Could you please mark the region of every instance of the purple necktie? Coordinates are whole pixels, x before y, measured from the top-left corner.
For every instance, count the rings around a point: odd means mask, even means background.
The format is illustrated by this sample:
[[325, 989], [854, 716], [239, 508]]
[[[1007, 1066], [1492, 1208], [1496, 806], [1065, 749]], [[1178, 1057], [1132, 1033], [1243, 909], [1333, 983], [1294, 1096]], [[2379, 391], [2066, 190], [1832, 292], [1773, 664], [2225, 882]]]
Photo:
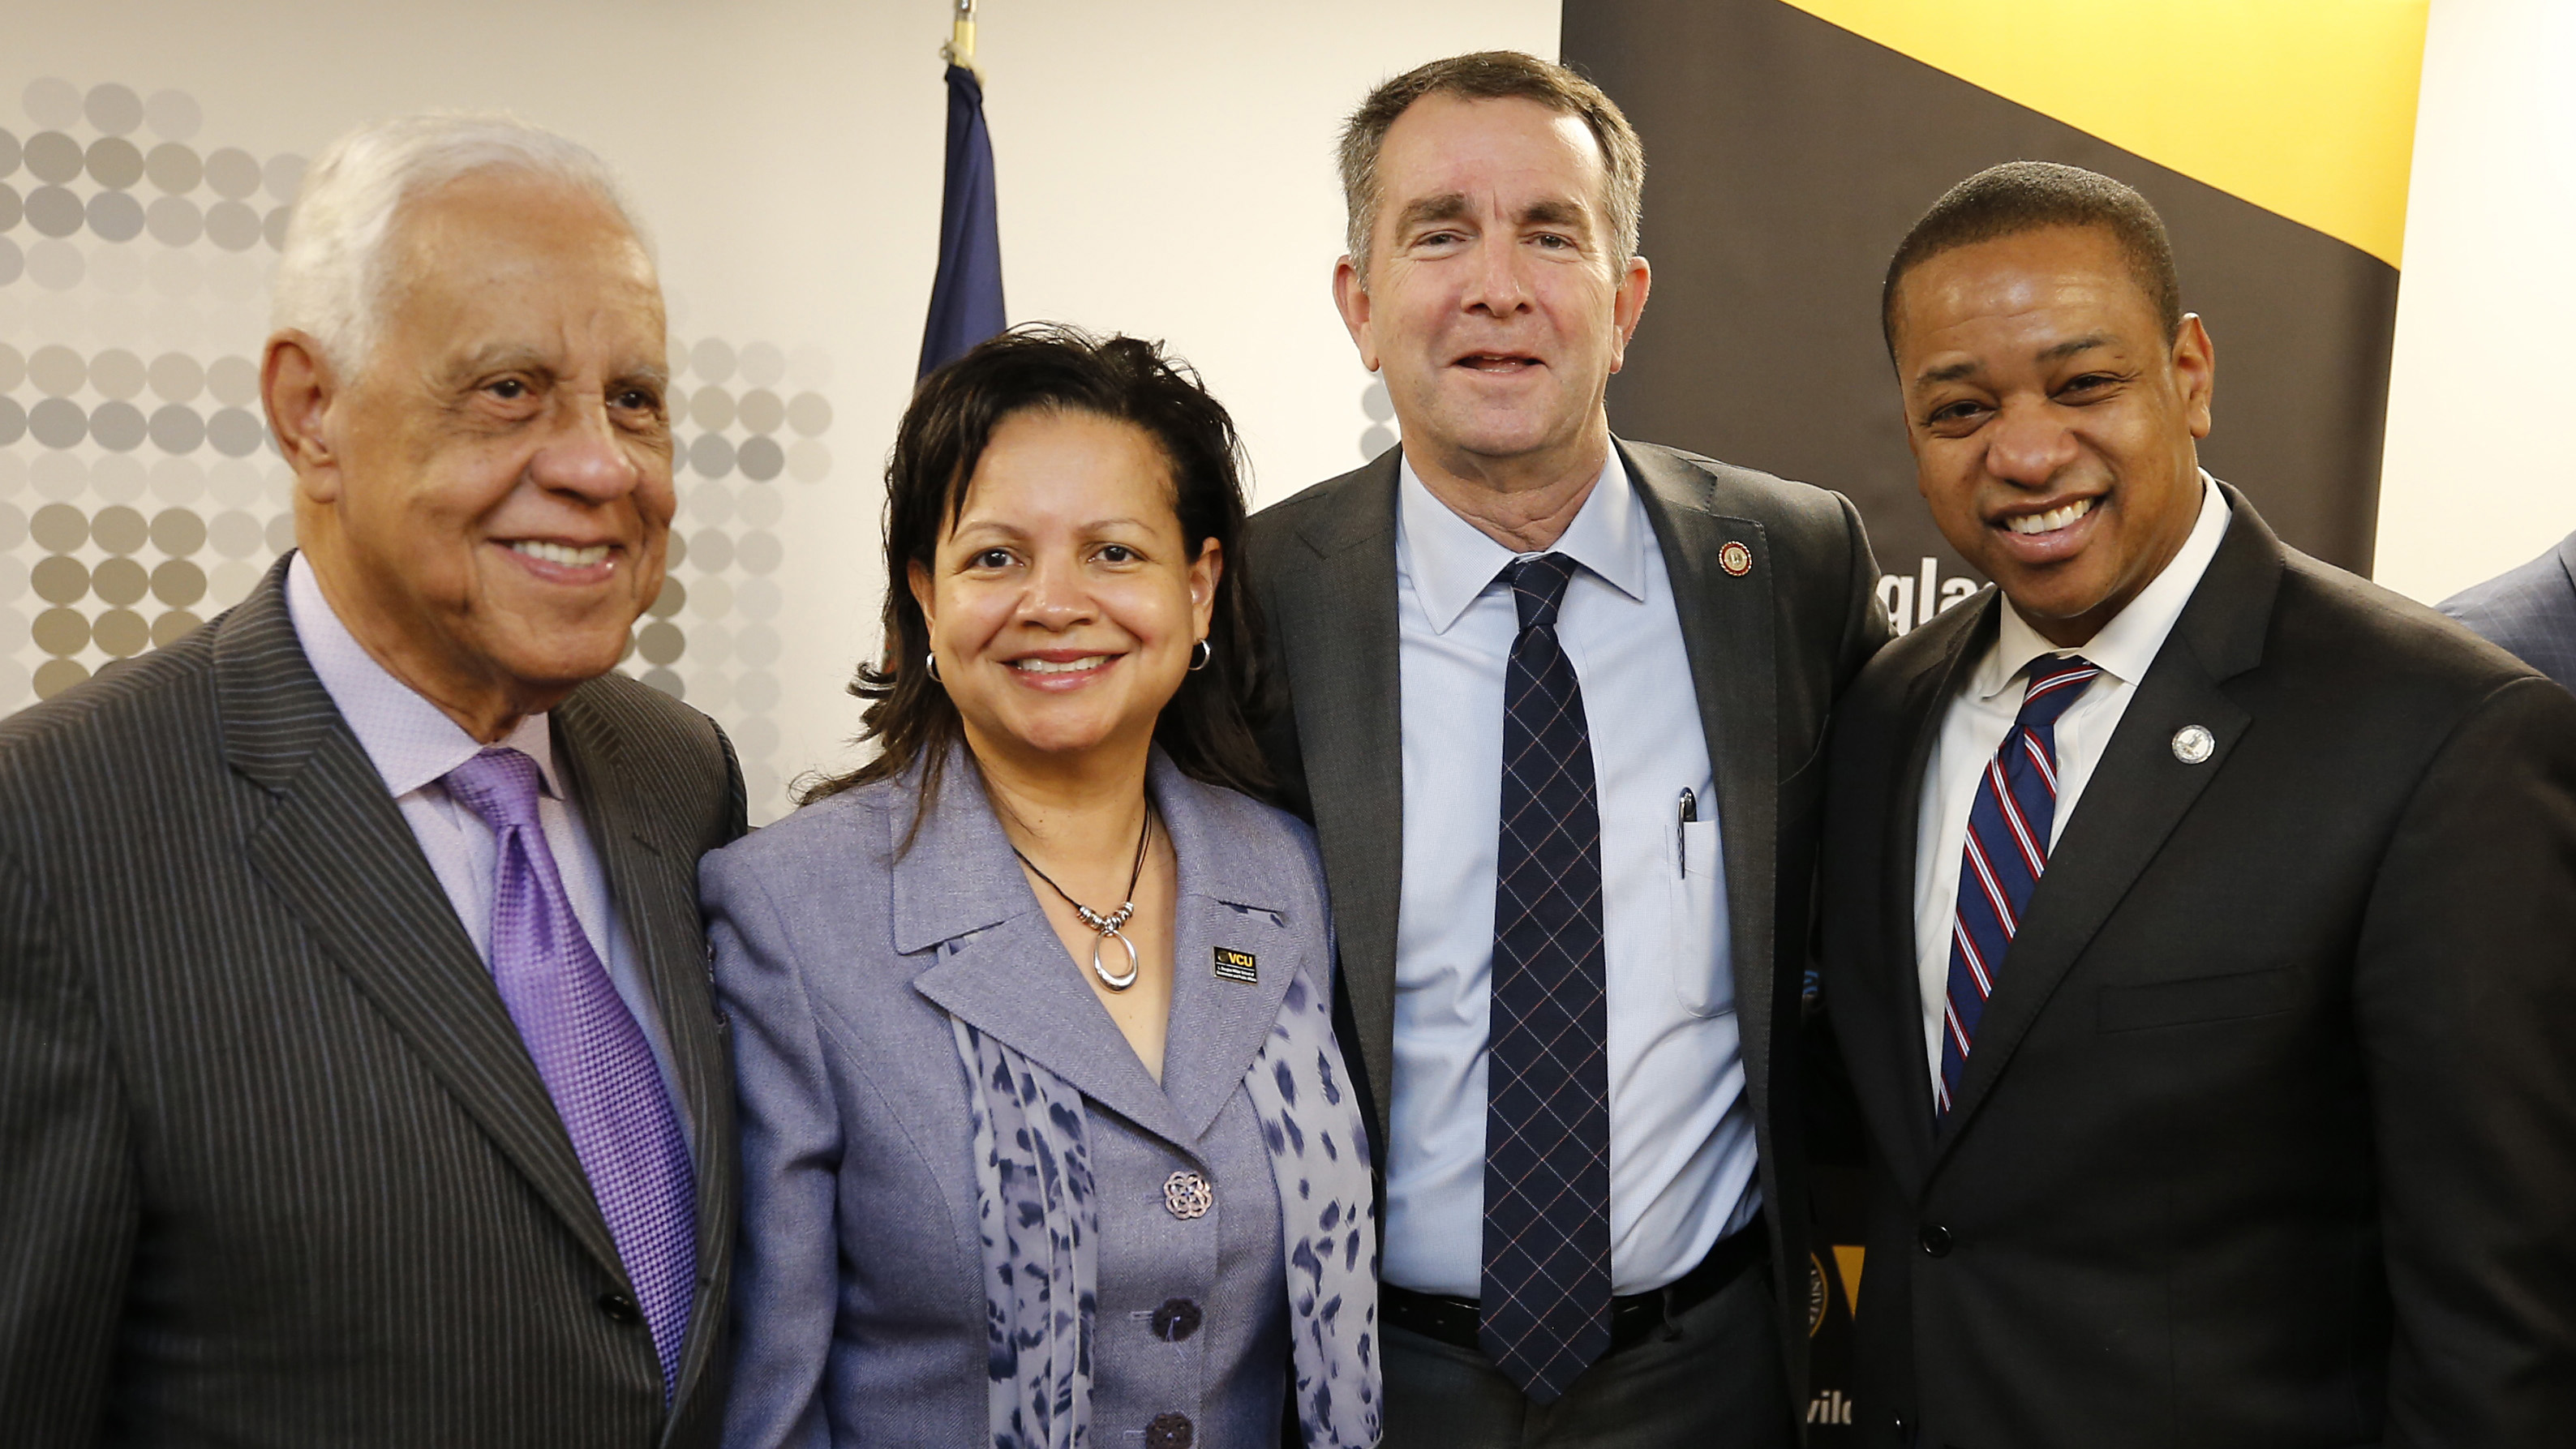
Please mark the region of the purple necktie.
[[1993, 758], [1986, 762], [1972, 806], [1962, 857], [1947, 982], [1940, 1081], [1936, 1091], [1936, 1117], [1949, 1113], [1985, 1008], [2048, 858], [2058, 790], [2054, 728], [2060, 716], [2083, 695], [2101, 670], [2080, 657], [2043, 657], [2031, 664], [2024, 702]]
[[538, 815], [539, 771], [531, 757], [513, 748], [488, 748], [443, 777], [450, 796], [482, 819], [495, 834], [490, 960], [498, 990], [565, 1125], [636, 1292], [660, 1361], [667, 1399], [675, 1384], [694, 1288], [694, 1185], [688, 1150], [651, 1048], [571, 909]]

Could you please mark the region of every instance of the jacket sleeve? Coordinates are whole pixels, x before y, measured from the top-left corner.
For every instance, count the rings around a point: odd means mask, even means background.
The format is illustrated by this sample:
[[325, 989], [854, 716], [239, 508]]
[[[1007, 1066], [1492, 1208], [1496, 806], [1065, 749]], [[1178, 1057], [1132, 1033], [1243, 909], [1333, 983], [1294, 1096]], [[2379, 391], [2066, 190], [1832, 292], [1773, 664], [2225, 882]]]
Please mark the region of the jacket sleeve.
[[732, 1287], [734, 1363], [723, 1443], [733, 1449], [826, 1449], [830, 1442], [825, 1386], [840, 1282], [836, 1212], [842, 1137], [817, 1020], [803, 984], [802, 967], [757, 874], [719, 853], [703, 862], [701, 890], [721, 1005], [732, 1019], [743, 1205]]
[[[1823, 978], [1823, 881], [1826, 863], [1819, 852], [1804, 882], [1810, 904], [1802, 919], [1784, 919], [1781, 928], [1799, 953], [1802, 1025], [1800, 1085], [1810, 1154], [1817, 1162], [1856, 1169], [1866, 1160], [1866, 1137], [1858, 1101], [1836, 1037], [1825, 1019], [1828, 1010]], [[1831, 704], [1816, 758], [1820, 767], [1830, 756], [1831, 741], [1847, 695], [1863, 667], [1893, 636], [1891, 621], [1877, 589], [1879, 571], [1859, 513], [1848, 498], [1836, 494], [1848, 540], [1842, 629], [1833, 661]], [[1819, 847], [1823, 828], [1820, 801], [1817, 831]]]
[[2576, 1026], [2576, 697], [2542, 679], [2518, 678], [2495, 690], [2453, 733], [2413, 791], [2363, 911], [2352, 1003], [2369, 1080], [2394, 1324], [2389, 1386], [2389, 1445], [2496, 1446], [2559, 1443], [2576, 1417], [2576, 1049], [2568, 1035]]
[[1846, 584], [1845, 628], [1835, 663], [1835, 697], [1838, 701], [1870, 658], [1893, 637], [1892, 623], [1878, 589], [1880, 572], [1858, 510], [1847, 497], [1835, 493], [1834, 500], [1842, 510], [1849, 539], [1849, 574]]
[[139, 1194], [125, 1105], [97, 1005], [51, 932], [44, 897], [15, 862], [0, 857], [0, 1422], [9, 1443], [37, 1449], [64, 1449], [99, 1443], [116, 1333], [137, 1231]]

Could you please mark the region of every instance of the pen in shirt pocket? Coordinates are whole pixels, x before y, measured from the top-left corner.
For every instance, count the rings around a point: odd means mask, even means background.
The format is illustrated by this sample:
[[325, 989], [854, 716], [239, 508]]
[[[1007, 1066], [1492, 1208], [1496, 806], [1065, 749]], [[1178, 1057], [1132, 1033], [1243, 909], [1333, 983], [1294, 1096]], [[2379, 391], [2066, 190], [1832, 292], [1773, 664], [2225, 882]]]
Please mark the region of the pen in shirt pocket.
[[1691, 788], [1685, 787], [1679, 793], [1677, 808], [1677, 871], [1683, 878], [1687, 877], [1687, 826], [1697, 820], [1697, 805], [1696, 794]]

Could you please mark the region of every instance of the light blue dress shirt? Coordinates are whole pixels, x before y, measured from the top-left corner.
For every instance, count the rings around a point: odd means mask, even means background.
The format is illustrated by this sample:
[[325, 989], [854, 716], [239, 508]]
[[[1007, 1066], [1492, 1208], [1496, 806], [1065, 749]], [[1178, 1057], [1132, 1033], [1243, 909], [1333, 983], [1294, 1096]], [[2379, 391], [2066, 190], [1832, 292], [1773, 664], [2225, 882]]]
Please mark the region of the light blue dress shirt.
[[[1624, 1295], [1663, 1286], [1693, 1267], [1721, 1236], [1751, 1221], [1761, 1205], [1733, 993], [1715, 782], [1668, 573], [1642, 504], [1614, 449], [1595, 488], [1553, 550], [1578, 562], [1560, 611], [1558, 635], [1582, 685], [1602, 816], [1613, 1291]], [[1505, 671], [1519, 622], [1503, 570], [1517, 556], [1435, 500], [1406, 461], [1400, 472], [1396, 559], [1401, 681], [1404, 870], [1398, 928], [1384, 1279], [1415, 1291], [1478, 1297], [1481, 1290], [1487, 1077]], [[1695, 797], [1697, 823], [1679, 822], [1683, 791]]]
[[[394, 676], [365, 651], [331, 608], [307, 559], [299, 551], [290, 562], [286, 593], [290, 616], [306, 657], [390, 792], [488, 969], [496, 838], [481, 818], [448, 796], [441, 779], [483, 747], [435, 705]], [[607, 879], [575, 803], [563, 789], [552, 757], [549, 715], [528, 715], [499, 745], [528, 753], [540, 771], [539, 819], [576, 918], [651, 1046], [677, 1116], [695, 1142], [684, 1095], [677, 1090], [669, 1046], [639, 961], [612, 906]]]

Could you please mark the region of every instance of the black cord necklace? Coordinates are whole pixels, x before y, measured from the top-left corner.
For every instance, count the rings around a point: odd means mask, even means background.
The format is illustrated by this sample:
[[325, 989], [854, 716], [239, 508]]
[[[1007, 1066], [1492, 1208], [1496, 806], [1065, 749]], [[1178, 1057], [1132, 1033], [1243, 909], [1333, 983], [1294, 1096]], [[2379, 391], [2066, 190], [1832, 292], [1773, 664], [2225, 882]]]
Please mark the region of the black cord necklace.
[[[1123, 991], [1133, 986], [1139, 977], [1139, 954], [1134, 944], [1120, 930], [1131, 918], [1135, 909], [1134, 899], [1156, 817], [1149, 799], [1140, 833], [1126, 901], [1113, 912], [1104, 916], [1074, 898], [1014, 845], [1012, 850], [1025, 866], [1075, 909], [1080, 919], [1098, 934], [1091, 965], [1096, 977], [1112, 991]], [[1112, 938], [1125, 948], [1130, 964], [1124, 976], [1114, 975], [1103, 965], [1102, 950]]]

